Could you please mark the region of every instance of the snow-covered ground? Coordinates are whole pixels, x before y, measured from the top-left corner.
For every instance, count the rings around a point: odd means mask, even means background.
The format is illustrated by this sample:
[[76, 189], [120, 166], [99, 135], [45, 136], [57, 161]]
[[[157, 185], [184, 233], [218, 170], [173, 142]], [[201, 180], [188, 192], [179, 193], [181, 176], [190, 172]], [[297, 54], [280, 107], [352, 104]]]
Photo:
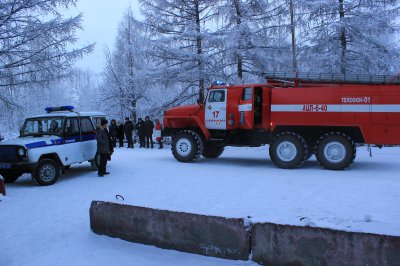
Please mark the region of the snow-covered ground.
[[195, 163], [181, 164], [173, 158], [170, 149], [117, 149], [109, 165], [110, 175], [101, 178], [91, 171], [88, 163], [72, 167], [55, 185], [47, 187], [35, 186], [29, 175], [24, 175], [14, 184], [7, 184], [7, 197], [0, 197], [0, 265], [179, 265], [214, 265], [219, 266], [238, 265], [255, 266], [252, 262], [222, 260], [160, 249], [97, 235], [91, 232], [89, 224], [89, 208], [92, 200], [123, 202], [115, 199], [116, 193], [125, 197], [124, 203], [155, 208], [230, 217], [251, 217], [252, 222], [265, 221], [287, 224], [319, 226], [338, 229], [400, 236], [400, 148], [373, 149], [371, 159], [365, 147], [359, 147], [356, 162], [346, 171], [327, 171], [320, 168], [313, 157], [301, 169], [285, 170], [276, 168], [268, 158], [268, 146], [257, 148], [228, 148], [219, 159], [200, 159]]

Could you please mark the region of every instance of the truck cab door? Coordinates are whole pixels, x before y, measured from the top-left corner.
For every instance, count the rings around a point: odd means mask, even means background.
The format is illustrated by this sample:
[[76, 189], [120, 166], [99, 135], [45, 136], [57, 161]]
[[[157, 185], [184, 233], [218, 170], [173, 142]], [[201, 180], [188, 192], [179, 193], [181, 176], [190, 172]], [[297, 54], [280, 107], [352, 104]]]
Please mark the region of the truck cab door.
[[206, 107], [205, 112], [205, 125], [207, 129], [226, 130], [227, 112], [227, 89], [214, 89], [209, 91], [205, 107]]
[[249, 87], [245, 88], [243, 88], [242, 91], [241, 97], [239, 101], [238, 107], [239, 117], [239, 127], [242, 129], [253, 129], [254, 122], [254, 118], [253, 93], [253, 88]]

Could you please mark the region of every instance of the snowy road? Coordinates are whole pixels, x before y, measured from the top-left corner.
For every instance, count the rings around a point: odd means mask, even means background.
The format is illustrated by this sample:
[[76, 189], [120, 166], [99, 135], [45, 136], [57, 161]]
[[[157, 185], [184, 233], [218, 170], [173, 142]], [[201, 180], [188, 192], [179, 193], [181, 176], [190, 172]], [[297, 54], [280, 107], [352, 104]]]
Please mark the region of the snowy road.
[[359, 148], [356, 161], [348, 170], [338, 172], [322, 170], [313, 157], [301, 169], [289, 170], [277, 169], [268, 158], [268, 147], [255, 148], [228, 148], [218, 160], [202, 159], [195, 163], [185, 164], [177, 162], [172, 156], [170, 150], [117, 149], [109, 166], [111, 174], [102, 178], [91, 172], [89, 164], [72, 167], [55, 185], [47, 187], [35, 186], [29, 175], [24, 175], [15, 184], [7, 185], [7, 198], [0, 197], [0, 265], [183, 265], [214, 265], [218, 266], [239, 265], [257, 265], [251, 262], [222, 260], [160, 249], [96, 235], [89, 230], [89, 207], [92, 200], [115, 201], [115, 195], [119, 194], [125, 197], [124, 203], [156, 208], [231, 217], [244, 217], [251, 216], [253, 221], [266, 221], [286, 224], [319, 226], [352, 231], [368, 232], [400, 236], [400, 148], [373, 149], [371, 159], [365, 147]]

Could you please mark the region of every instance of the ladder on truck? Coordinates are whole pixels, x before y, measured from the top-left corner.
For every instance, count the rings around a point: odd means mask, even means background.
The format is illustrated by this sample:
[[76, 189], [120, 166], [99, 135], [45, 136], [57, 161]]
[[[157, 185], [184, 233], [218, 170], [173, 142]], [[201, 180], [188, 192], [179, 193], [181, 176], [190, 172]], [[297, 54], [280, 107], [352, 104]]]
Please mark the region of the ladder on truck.
[[266, 72], [264, 77], [268, 80], [282, 82], [297, 83], [301, 82], [312, 83], [331, 83], [354, 84], [381, 84], [400, 85], [400, 73], [397, 75], [381, 75], [359, 74], [351, 74], [329, 73], [314, 73], [310, 72], [276, 71]]

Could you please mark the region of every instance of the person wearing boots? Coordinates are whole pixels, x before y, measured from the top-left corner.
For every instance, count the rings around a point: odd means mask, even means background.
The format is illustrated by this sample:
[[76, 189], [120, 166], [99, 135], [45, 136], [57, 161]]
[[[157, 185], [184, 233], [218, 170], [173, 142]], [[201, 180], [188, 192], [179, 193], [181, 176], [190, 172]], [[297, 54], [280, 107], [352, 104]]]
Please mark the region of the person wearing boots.
[[128, 148], [134, 148], [133, 143], [133, 134], [134, 126], [132, 121], [127, 117], [126, 116], [126, 121], [124, 125], [124, 130], [126, 138], [128, 142]]
[[110, 155], [111, 155], [111, 152], [110, 147], [111, 149], [110, 141], [109, 137], [107, 133], [108, 122], [104, 117], [101, 121], [100, 126], [97, 127], [96, 133], [97, 147], [97, 151], [100, 156], [100, 163], [98, 169], [98, 175], [101, 176], [101, 177], [110, 173], [106, 171], [107, 162]]
[[145, 132], [146, 144], [146, 148], [149, 148], [149, 141], [151, 144], [151, 148], [155, 148], [153, 146], [153, 141], [152, 136], [154, 127], [154, 123], [150, 120], [149, 116], [146, 116], [144, 124]]
[[123, 141], [124, 143], [124, 127], [123, 123], [118, 122], [120, 123], [119, 124], [117, 128], [117, 137], [119, 142], [119, 146], [120, 148], [124, 146]]
[[144, 148], [145, 146], [145, 126], [143, 121], [142, 118], [138, 118], [138, 121], [136, 125], [136, 129], [138, 133], [140, 145], [140, 148]]
[[156, 142], [157, 141], [159, 145], [159, 149], [162, 149], [163, 148], [162, 135], [162, 125], [159, 120], [160, 119], [155, 119], [156, 125], [155, 123], [155, 128], [154, 133], [156, 138]]
[[117, 124], [115, 119], [112, 119], [111, 121], [111, 125], [109, 127], [109, 131], [111, 139], [112, 145], [115, 149], [116, 146], [117, 136], [117, 131], [118, 129]]

